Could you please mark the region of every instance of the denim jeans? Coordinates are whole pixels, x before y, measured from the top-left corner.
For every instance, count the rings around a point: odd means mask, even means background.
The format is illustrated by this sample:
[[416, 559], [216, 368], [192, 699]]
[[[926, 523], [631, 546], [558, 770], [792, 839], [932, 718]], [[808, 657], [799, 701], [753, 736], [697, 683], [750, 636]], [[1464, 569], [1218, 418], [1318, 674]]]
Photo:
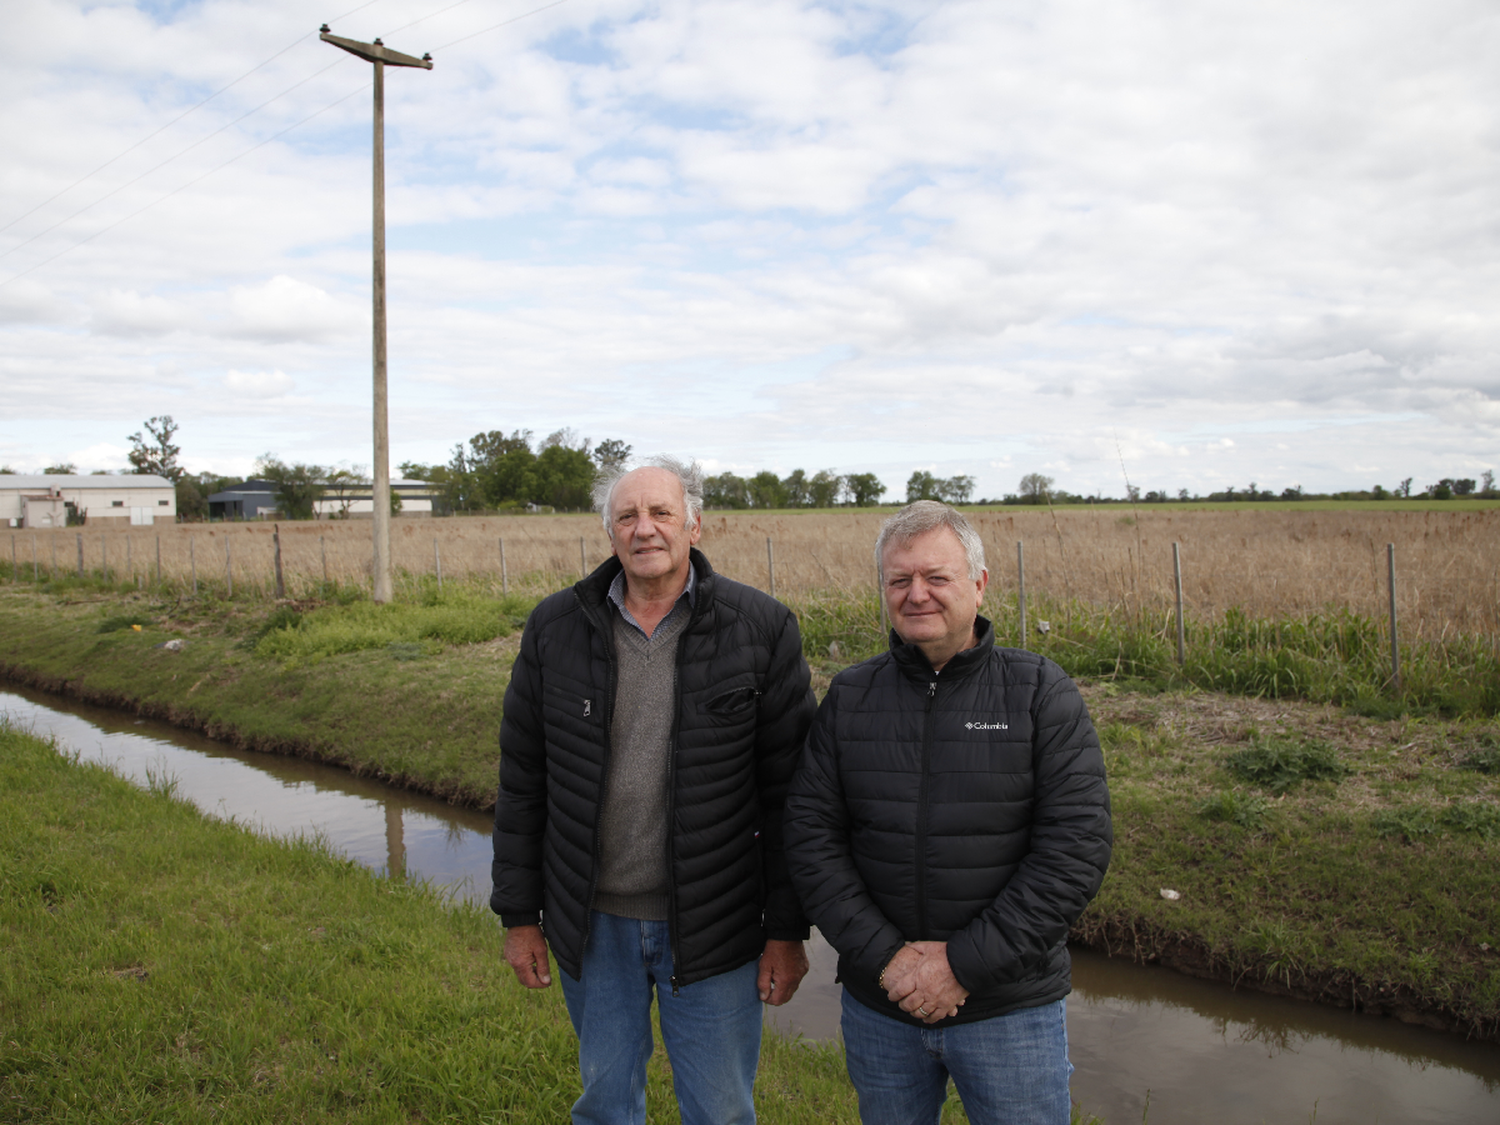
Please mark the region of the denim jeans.
[[842, 1001], [842, 1028], [849, 1074], [858, 1094], [862, 1125], [937, 1125], [951, 1075], [970, 1121], [976, 1125], [1068, 1125], [1070, 1117], [1069, 1078], [1073, 1069], [1067, 1055], [1064, 1000], [966, 1024], [939, 1023], [919, 1029], [868, 1008], [845, 992]]
[[571, 1111], [574, 1125], [641, 1125], [645, 1120], [646, 1065], [653, 1049], [650, 1013], [653, 986], [656, 992], [662, 1036], [669, 1058], [683, 1125], [754, 1125], [753, 1087], [761, 1041], [762, 1009], [756, 985], [758, 967], [756, 963], [671, 991], [672, 960], [668, 923], [630, 919], [592, 911], [580, 980], [558, 970], [570, 1018], [578, 1036], [583, 1093]]

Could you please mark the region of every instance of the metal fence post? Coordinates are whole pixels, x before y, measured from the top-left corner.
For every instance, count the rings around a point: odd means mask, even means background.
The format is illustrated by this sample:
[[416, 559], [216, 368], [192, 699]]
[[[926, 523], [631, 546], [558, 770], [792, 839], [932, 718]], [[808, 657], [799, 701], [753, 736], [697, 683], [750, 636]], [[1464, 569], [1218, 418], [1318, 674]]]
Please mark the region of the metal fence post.
[[768, 564], [768, 591], [771, 597], [776, 597], [776, 587], [774, 553], [773, 540], [768, 536], [766, 540]]
[[13, 584], [18, 584], [19, 580], [19, 573], [17, 557], [17, 537], [14, 533], [11, 538], [12, 552], [12, 580]]
[[1185, 626], [1183, 614], [1183, 593], [1179, 543], [1173, 542], [1173, 556], [1176, 604], [1177, 648], [1177, 661], [1181, 667], [1185, 662]]
[[320, 550], [322, 565], [324, 592], [325, 597], [326, 596], [329, 579], [326, 549], [326, 541], [325, 536], [320, 535]]
[[39, 570], [37, 544], [37, 538], [34, 533], [33, 538], [33, 583], [39, 582]]
[[588, 574], [587, 558], [584, 537], [580, 536], [579, 540], [580, 554], [581, 578], [586, 578]]
[[1027, 622], [1024, 565], [1024, 551], [1023, 542], [1017, 540], [1018, 580], [1019, 647], [1025, 649], [1027, 642]]
[[77, 533], [77, 575], [80, 580], [84, 577], [84, 559], [83, 538], [81, 533]]
[[224, 540], [225, 551], [226, 573], [226, 597], [231, 599], [233, 595], [232, 574], [232, 561], [230, 540], [227, 533]]
[[1390, 640], [1392, 679], [1395, 690], [1399, 693], [1401, 689], [1401, 681], [1397, 619], [1396, 586], [1394, 544], [1389, 542], [1387, 546], [1388, 570], [1389, 607]]
[[508, 595], [508, 575], [506, 555], [505, 551], [504, 538], [500, 536], [499, 541], [499, 547], [500, 563], [502, 583], [502, 595]]
[[107, 542], [105, 536], [101, 533], [101, 575], [104, 581], [108, 582], [110, 575], [107, 560]]
[[198, 591], [194, 542], [192, 535], [190, 533], [189, 538], [190, 564], [192, 585], [192, 595], [196, 598]]
[[435, 535], [433, 542], [434, 550], [435, 573], [438, 591], [441, 591], [443, 583], [440, 554], [439, 541]]
[[156, 537], [156, 583], [159, 587], [162, 581], [161, 554], [161, 537], [158, 533]]

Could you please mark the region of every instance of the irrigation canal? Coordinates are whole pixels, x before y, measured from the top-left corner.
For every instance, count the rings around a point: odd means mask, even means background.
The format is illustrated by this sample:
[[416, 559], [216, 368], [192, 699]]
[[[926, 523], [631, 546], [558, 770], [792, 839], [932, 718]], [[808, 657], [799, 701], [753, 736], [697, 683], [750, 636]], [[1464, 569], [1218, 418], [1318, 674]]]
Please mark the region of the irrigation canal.
[[[1077, 952], [1067, 1017], [1075, 1099], [1110, 1125], [1141, 1121], [1148, 1096], [1150, 1125], [1289, 1123], [1315, 1120], [1318, 1125], [1459, 1124], [1500, 1121], [1500, 1047], [1430, 1030], [1201, 981], [1166, 970]], [[0, 692], [0, 710], [40, 734], [54, 734], [60, 744], [144, 784], [147, 771], [176, 778], [179, 793], [212, 815], [233, 819], [275, 836], [317, 831], [360, 864], [454, 888], [452, 893], [482, 901], [489, 895], [490, 817], [297, 759], [241, 752], [173, 727], [11, 686]], [[787, 1031], [822, 1039], [837, 1035], [838, 999], [832, 950], [814, 934], [811, 973], [791, 1005], [768, 1011], [770, 1021]]]

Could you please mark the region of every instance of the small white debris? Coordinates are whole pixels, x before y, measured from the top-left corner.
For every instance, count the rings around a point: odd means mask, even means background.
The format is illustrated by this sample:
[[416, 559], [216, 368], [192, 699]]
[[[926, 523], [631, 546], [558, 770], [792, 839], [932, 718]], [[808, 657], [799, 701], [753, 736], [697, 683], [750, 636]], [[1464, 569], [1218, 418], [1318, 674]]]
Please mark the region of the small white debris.
[[835, 640], [828, 645], [828, 654], [830, 659], [837, 660], [841, 659], [841, 650], [838, 642]]
[[1169, 901], [1175, 901], [1181, 899], [1181, 894], [1177, 890], [1168, 888], [1161, 888], [1159, 893], [1162, 898]]
[[1484, 952], [1488, 952], [1491, 948], [1490, 944], [1486, 942], [1481, 942], [1479, 946], [1480, 950]]
[[156, 646], [168, 651], [175, 652], [182, 651], [186, 646], [187, 642], [180, 638], [175, 638]]
[[1045, 620], [1038, 620], [1037, 625], [1038, 632], [1044, 635], [1049, 633], [1051, 626], [1049, 622]]

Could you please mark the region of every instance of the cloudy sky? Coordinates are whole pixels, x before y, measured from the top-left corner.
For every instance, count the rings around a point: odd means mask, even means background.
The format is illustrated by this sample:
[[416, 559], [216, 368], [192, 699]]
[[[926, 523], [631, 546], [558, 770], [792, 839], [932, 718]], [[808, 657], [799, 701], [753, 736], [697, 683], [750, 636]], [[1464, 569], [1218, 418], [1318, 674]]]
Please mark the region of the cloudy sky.
[[976, 476], [978, 496], [1014, 491], [1022, 473], [1044, 472], [1069, 491], [1122, 495], [1125, 476], [1144, 489], [1387, 487], [1500, 468], [1500, 8], [1484, 0], [1221, 3], [1217, 0], [828, 0], [334, 0], [316, 11], [302, 0], [7, 0], [8, 60], [0, 75], [0, 465], [117, 468], [145, 417], [173, 414], [189, 469], [245, 472], [258, 456], [369, 466], [371, 66], [318, 41], [317, 28], [435, 58], [435, 69], [386, 72], [392, 460], [438, 461], [477, 430], [558, 430], [699, 456], [712, 470], [876, 472], [899, 495], [913, 469]]

